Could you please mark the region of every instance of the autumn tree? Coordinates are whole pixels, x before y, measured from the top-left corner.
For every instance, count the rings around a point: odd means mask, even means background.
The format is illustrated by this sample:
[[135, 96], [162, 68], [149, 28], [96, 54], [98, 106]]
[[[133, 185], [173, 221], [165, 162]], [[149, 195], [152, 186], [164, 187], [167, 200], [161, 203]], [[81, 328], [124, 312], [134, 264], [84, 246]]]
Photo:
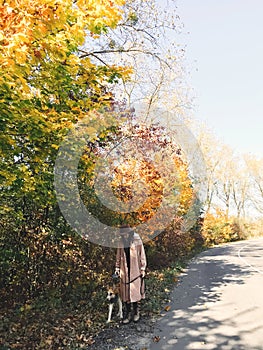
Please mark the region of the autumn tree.
[[203, 236], [206, 244], [218, 243], [245, 237], [246, 232], [250, 225], [250, 221], [253, 217], [252, 203], [255, 193], [258, 193], [252, 175], [253, 171], [248, 169], [254, 164], [253, 157], [243, 156], [225, 144], [205, 125], [194, 120], [189, 122], [189, 127], [194, 129], [201, 149], [204, 157], [207, 170], [207, 177], [205, 193], [204, 209]]
[[[146, 240], [148, 236], [153, 236], [158, 230], [158, 225], [154, 220], [160, 208], [165, 197], [169, 197], [169, 204], [161, 215], [170, 217], [172, 212], [172, 218], [184, 215], [192, 204], [193, 198], [193, 191], [186, 163], [181, 154], [180, 148], [170, 140], [162, 126], [150, 124], [138, 123], [135, 112], [132, 113], [124, 110], [127, 118], [126, 122], [114, 130], [109, 131], [103, 142], [101, 138], [96, 141], [88, 144], [83, 156], [93, 163], [98, 162], [101, 157], [107, 159], [107, 171], [103, 171], [98, 183], [98, 174], [91, 174], [83, 161], [79, 186], [87, 207], [95, 213], [99, 214], [101, 219], [111, 225], [129, 224], [135, 226], [152, 221], [142, 234]], [[107, 204], [101, 205], [98, 201], [99, 194], [102, 201], [107, 200]], [[162, 221], [160, 216], [157, 220]], [[163, 228], [170, 224], [168, 223]]]
[[263, 180], [262, 176], [263, 162], [262, 158], [252, 155], [245, 155], [244, 157], [247, 171], [248, 175], [248, 186], [250, 209], [253, 213], [254, 208], [254, 216], [261, 215], [263, 211]]
[[[1, 172], [2, 187], [1, 196], [5, 203], [2, 207], [6, 214], [14, 209], [17, 217], [23, 218], [23, 211], [27, 210], [30, 202], [34, 201], [35, 205], [44, 204], [45, 212], [54, 200], [52, 189], [53, 166], [56, 153], [61, 141], [72, 125], [85, 116], [91, 109], [98, 108], [108, 103], [110, 97], [107, 85], [116, 81], [126, 70], [116, 66], [103, 66], [92, 63], [89, 57], [81, 58], [78, 54], [78, 47], [83, 44], [87, 35], [94, 41], [110, 27], [114, 28], [121, 17], [121, 11], [119, 6], [124, 2], [120, 1], [113, 2], [105, 1], [99, 8], [94, 1], [60, 2], [56, 1], [52, 2], [35, 1], [29, 5], [28, 1], [12, 1], [1, 3], [1, 44], [0, 59], [2, 72], [1, 77], [1, 137], [3, 166]], [[15, 192], [16, 209], [10, 207], [10, 198], [14, 199]], [[36, 215], [45, 216], [44, 212]]]
[[241, 158], [239, 163], [236, 163], [235, 172], [235, 178], [233, 182], [233, 202], [236, 209], [236, 214], [238, 219], [246, 219], [247, 215], [248, 213], [249, 215], [249, 210], [250, 195], [249, 190], [251, 182], [249, 173], [247, 167], [244, 163], [242, 158]]

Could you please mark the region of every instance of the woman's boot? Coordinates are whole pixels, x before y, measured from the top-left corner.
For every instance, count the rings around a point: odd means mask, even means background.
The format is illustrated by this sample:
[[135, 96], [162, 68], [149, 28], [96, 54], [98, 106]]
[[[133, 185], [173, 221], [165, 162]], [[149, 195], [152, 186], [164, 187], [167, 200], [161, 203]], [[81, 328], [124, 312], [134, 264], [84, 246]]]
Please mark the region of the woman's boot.
[[124, 302], [126, 303], [124, 303], [125, 305], [125, 311], [123, 320], [123, 324], [127, 324], [130, 323], [131, 319], [131, 303]]
[[139, 303], [138, 302], [134, 302], [133, 305], [133, 309], [134, 313], [133, 320], [134, 322], [138, 322], [140, 318], [140, 317]]

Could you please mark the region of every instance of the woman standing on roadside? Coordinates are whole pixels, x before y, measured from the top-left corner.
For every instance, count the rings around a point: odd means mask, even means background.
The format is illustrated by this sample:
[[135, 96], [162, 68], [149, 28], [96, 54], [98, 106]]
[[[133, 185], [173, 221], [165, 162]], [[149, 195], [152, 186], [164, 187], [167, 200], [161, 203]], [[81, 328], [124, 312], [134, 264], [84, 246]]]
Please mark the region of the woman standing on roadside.
[[144, 281], [146, 265], [146, 257], [144, 247], [140, 236], [134, 232], [132, 228], [126, 226], [120, 228], [121, 241], [120, 246], [117, 250], [116, 263], [116, 268], [115, 272], [120, 275], [120, 296], [124, 304], [125, 308], [123, 323], [127, 324], [132, 320], [131, 311], [131, 306], [133, 306], [133, 321], [138, 322], [140, 318], [139, 301], [145, 298], [145, 285]]

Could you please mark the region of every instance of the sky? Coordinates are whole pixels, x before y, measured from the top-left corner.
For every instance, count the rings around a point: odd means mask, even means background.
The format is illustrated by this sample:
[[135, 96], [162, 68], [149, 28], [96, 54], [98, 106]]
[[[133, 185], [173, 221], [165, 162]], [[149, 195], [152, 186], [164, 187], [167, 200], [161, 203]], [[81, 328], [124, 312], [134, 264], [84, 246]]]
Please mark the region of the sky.
[[190, 73], [187, 77], [190, 86], [194, 89], [195, 101], [194, 117], [206, 123], [222, 141], [240, 153], [251, 153], [263, 158], [263, 0], [176, 0], [177, 11], [184, 25], [180, 40], [186, 44], [186, 60], [185, 64]]

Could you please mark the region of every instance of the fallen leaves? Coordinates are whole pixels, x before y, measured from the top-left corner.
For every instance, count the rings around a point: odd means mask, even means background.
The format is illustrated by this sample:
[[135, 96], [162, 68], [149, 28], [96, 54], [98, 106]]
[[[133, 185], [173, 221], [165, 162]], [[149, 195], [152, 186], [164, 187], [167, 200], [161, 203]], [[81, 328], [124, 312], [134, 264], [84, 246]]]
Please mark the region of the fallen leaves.
[[[41, 308], [41, 310], [28, 309], [26, 313], [19, 308], [19, 313], [15, 310], [0, 310], [9, 316], [3, 317], [0, 313], [0, 336], [1, 342], [6, 348], [23, 350], [30, 349], [45, 350], [86, 349], [95, 342], [93, 337], [101, 328], [100, 319], [98, 313], [94, 310], [93, 315], [88, 316], [87, 304], [77, 308], [73, 305], [68, 306], [53, 308], [51, 313], [51, 307]], [[94, 317], [97, 318], [98, 322], [94, 322]], [[7, 327], [10, 331], [8, 332], [4, 331]]]
[[161, 338], [159, 337], [161, 336], [154, 336], [153, 338], [153, 342], [157, 343], [158, 342], [159, 342]]
[[170, 311], [171, 307], [172, 306], [168, 305], [164, 307], [164, 309], [166, 312]]

